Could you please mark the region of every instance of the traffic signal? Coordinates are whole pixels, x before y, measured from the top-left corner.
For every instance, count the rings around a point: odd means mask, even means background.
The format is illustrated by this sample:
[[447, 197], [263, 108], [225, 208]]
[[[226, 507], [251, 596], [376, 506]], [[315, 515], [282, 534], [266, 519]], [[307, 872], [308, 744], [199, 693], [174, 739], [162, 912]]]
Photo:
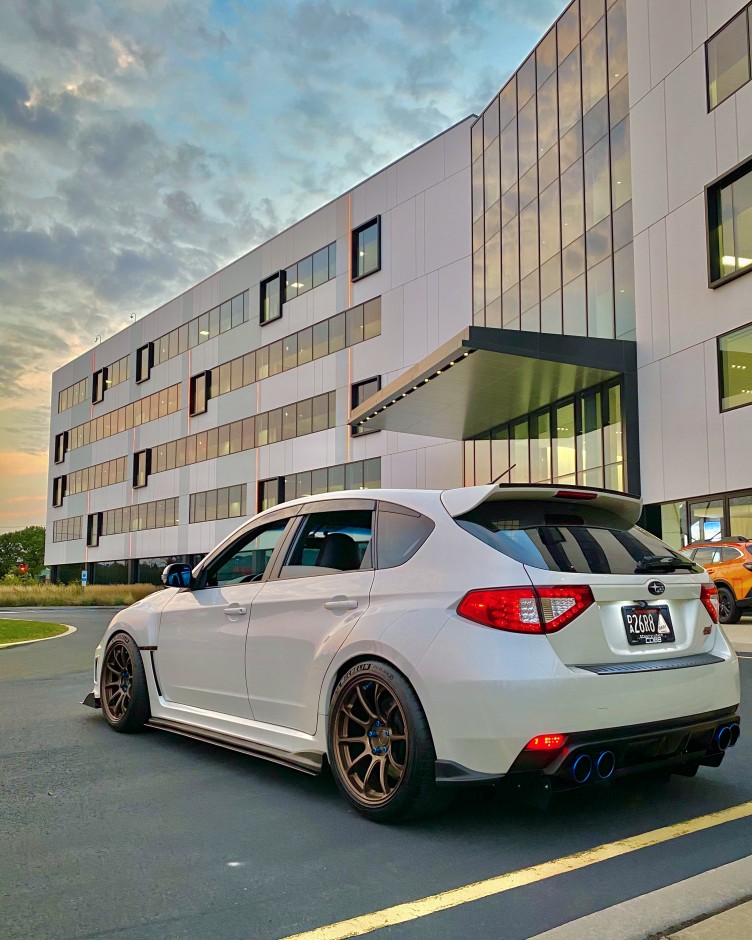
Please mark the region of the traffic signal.
[[20, 564], [19, 567], [19, 571], [22, 573], [26, 573], [28, 570], [28, 566], [25, 564]]

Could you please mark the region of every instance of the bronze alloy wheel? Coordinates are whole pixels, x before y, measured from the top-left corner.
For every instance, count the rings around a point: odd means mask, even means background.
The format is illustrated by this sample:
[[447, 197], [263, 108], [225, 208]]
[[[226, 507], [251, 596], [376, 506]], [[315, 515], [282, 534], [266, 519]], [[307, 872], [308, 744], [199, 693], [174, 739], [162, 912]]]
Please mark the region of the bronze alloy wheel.
[[127, 715], [132, 696], [133, 682], [133, 663], [130, 650], [126, 642], [121, 639], [115, 639], [107, 649], [103, 665], [102, 688], [102, 706], [111, 722], [121, 722]]
[[356, 802], [374, 807], [385, 804], [396, 792], [404, 776], [408, 750], [408, 732], [404, 712], [393, 691], [385, 682], [365, 677], [355, 677], [339, 696], [332, 731], [333, 754], [341, 781]]

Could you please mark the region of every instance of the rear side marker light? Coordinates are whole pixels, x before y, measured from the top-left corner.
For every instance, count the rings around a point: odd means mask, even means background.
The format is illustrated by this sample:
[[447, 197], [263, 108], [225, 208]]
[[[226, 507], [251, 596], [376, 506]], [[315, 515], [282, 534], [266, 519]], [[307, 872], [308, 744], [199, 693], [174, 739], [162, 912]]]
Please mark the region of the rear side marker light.
[[524, 750], [533, 751], [549, 751], [558, 750], [562, 748], [566, 741], [566, 735], [560, 734], [548, 734], [537, 736], [530, 740]]
[[700, 600], [710, 615], [713, 623], [719, 623], [719, 605], [717, 588], [713, 585], [702, 585], [701, 588]]
[[589, 586], [568, 586], [483, 589], [468, 592], [458, 605], [457, 612], [460, 616], [480, 624], [509, 632], [533, 634], [543, 634], [559, 631], [595, 602]]

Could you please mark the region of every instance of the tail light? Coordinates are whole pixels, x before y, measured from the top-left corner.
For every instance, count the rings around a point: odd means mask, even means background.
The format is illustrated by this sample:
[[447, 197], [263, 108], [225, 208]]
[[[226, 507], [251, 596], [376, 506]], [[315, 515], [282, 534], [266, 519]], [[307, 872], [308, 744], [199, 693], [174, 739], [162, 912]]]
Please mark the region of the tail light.
[[719, 620], [719, 605], [717, 588], [713, 585], [702, 585], [700, 599], [703, 605], [710, 615], [713, 622], [718, 624]]
[[483, 625], [510, 632], [540, 634], [554, 632], [561, 629], [595, 602], [589, 586], [568, 586], [556, 587], [523, 587], [500, 589], [482, 589], [468, 592], [458, 606], [457, 612], [460, 616]]
[[746, 562], [742, 564], [744, 568], [749, 571], [752, 571], [752, 562]]
[[566, 735], [560, 734], [547, 734], [537, 736], [530, 740], [524, 750], [533, 751], [549, 751], [561, 749], [566, 741]]

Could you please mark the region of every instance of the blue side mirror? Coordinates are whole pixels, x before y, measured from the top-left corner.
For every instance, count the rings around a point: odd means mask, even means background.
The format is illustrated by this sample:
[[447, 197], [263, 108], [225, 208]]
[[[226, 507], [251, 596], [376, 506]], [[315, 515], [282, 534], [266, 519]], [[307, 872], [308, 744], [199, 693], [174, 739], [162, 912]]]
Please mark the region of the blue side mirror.
[[161, 577], [163, 584], [168, 587], [185, 588], [190, 588], [192, 581], [192, 570], [190, 565], [183, 563], [174, 563], [165, 567]]

